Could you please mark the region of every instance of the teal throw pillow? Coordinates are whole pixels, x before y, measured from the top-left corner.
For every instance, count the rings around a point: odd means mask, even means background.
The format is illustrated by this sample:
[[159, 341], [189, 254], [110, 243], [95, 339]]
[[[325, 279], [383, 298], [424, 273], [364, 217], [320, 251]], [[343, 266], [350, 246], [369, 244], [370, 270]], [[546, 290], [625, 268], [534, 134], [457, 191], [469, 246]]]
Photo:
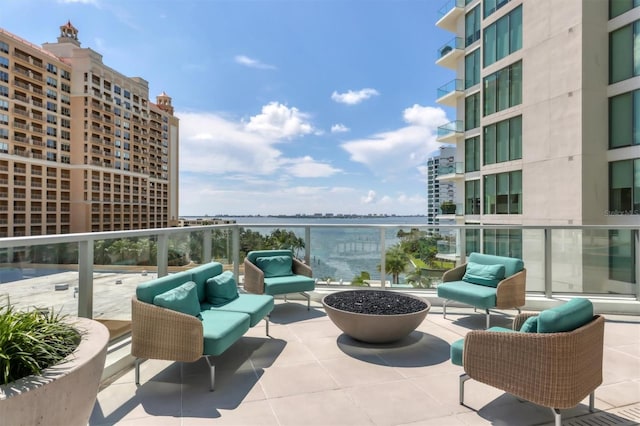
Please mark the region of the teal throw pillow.
[[592, 320], [594, 315], [592, 302], [585, 298], [574, 298], [563, 304], [540, 312], [538, 322], [538, 333], [545, 333], [565, 332], [574, 330], [586, 324]]
[[159, 306], [193, 316], [200, 316], [200, 306], [198, 298], [196, 283], [191, 281], [190, 281], [158, 295], [154, 297], [153, 304]]
[[530, 333], [535, 333], [537, 332], [538, 322], [538, 316], [531, 316], [523, 323], [519, 331], [521, 332]]
[[226, 271], [221, 274], [207, 279], [205, 288], [206, 300], [214, 306], [221, 306], [239, 297], [237, 286], [233, 273], [230, 271]]
[[281, 255], [277, 256], [259, 257], [256, 260], [256, 266], [264, 272], [264, 277], [267, 278], [293, 275], [292, 270], [292, 265], [293, 261], [291, 256]]
[[470, 283], [494, 287], [497, 287], [498, 283], [505, 278], [505, 269], [504, 265], [499, 264], [485, 265], [472, 262], [467, 262], [466, 271], [462, 280]]

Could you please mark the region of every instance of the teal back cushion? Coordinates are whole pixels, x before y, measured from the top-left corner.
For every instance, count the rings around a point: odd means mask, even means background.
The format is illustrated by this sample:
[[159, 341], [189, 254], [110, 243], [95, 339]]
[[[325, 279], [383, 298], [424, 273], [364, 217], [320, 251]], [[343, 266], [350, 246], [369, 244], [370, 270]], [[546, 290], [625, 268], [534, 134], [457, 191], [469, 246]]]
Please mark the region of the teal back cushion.
[[574, 330], [584, 325], [593, 319], [593, 305], [588, 299], [580, 298], [574, 298], [563, 304], [553, 308], [542, 311], [538, 316], [538, 333], [544, 333], [565, 332]]
[[136, 295], [139, 300], [153, 305], [154, 297], [181, 285], [186, 282], [191, 281], [191, 275], [187, 272], [178, 272], [180, 273], [171, 274], [139, 284], [136, 288]]
[[154, 297], [153, 304], [159, 306], [193, 316], [198, 316], [200, 313], [200, 304], [198, 298], [196, 286], [194, 282], [190, 281], [158, 295]]
[[237, 286], [233, 273], [230, 271], [226, 271], [221, 274], [210, 278], [206, 282], [206, 301], [215, 306], [221, 306], [239, 297]]
[[534, 316], [527, 318], [527, 319], [522, 325], [519, 331], [521, 332], [530, 333], [535, 333], [537, 332], [538, 324], [538, 316]]
[[286, 276], [292, 276], [292, 257], [285, 255], [277, 255], [279, 256], [258, 257], [256, 260], [256, 266], [264, 272], [264, 278], [268, 278]]
[[507, 278], [519, 272], [524, 269], [524, 263], [521, 259], [517, 258], [508, 257], [491, 255], [478, 253], [471, 253], [467, 261], [485, 265], [500, 264], [504, 265], [505, 269], [504, 277]]
[[288, 249], [275, 249], [271, 250], [261, 250], [251, 251], [247, 253], [246, 258], [251, 262], [255, 264], [258, 257], [263, 257], [276, 256], [285, 255], [293, 257], [293, 252]]
[[205, 287], [206, 282], [208, 278], [221, 274], [223, 271], [223, 267], [221, 263], [217, 262], [210, 262], [194, 268], [193, 268], [188, 271], [191, 275], [191, 280], [195, 282], [197, 286], [198, 296], [200, 302], [205, 301], [206, 292]]
[[484, 265], [473, 262], [467, 262], [466, 271], [462, 279], [463, 281], [476, 284], [494, 287], [497, 287], [498, 283], [505, 277], [505, 267], [501, 264], [488, 264]]

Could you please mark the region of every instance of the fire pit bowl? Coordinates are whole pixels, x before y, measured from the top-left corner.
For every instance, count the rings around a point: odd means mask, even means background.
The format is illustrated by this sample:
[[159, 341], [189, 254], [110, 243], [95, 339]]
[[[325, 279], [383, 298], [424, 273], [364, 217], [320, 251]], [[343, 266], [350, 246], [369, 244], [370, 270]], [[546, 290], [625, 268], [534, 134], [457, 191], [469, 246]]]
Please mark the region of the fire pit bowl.
[[411, 333], [425, 318], [431, 306], [428, 301], [410, 295], [392, 291], [364, 290], [346, 290], [326, 295], [322, 300], [325, 311], [334, 324], [346, 334], [354, 339], [369, 343], [386, 343], [399, 340]]

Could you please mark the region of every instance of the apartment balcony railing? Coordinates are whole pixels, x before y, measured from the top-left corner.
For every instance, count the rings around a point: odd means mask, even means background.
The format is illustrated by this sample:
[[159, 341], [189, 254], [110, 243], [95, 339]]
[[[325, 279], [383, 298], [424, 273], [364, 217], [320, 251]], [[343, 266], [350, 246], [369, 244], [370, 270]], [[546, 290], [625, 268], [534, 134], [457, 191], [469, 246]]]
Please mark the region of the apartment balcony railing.
[[437, 89], [437, 97], [436, 102], [443, 105], [454, 107], [457, 105], [457, 100], [464, 97], [464, 81], [461, 79], [454, 79], [442, 86]]
[[445, 143], [455, 143], [458, 137], [461, 137], [464, 133], [464, 122], [461, 120], [455, 120], [438, 127], [437, 130], [437, 141]]
[[439, 19], [436, 23], [436, 26], [445, 30], [455, 33], [457, 28], [457, 24], [458, 18], [464, 14], [465, 8], [465, 0], [448, 0], [438, 11]]
[[437, 174], [437, 179], [441, 181], [459, 179], [464, 177], [464, 162], [457, 162], [446, 165], [439, 164]]
[[436, 64], [441, 66], [455, 70], [457, 66], [457, 61], [464, 53], [464, 39], [461, 37], [455, 37], [440, 47], [437, 52]]

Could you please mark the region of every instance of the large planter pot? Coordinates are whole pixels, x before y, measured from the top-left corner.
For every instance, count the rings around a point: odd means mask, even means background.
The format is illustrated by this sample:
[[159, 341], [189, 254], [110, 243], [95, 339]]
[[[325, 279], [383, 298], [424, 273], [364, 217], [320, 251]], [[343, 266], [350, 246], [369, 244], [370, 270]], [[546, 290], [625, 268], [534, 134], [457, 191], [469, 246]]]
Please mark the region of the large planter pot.
[[66, 358], [64, 362], [44, 370], [42, 376], [28, 376], [9, 384], [0, 386], [0, 423], [8, 425], [81, 425], [86, 426], [95, 403], [101, 376], [104, 368], [109, 337], [108, 329], [102, 324], [96, 321], [84, 318], [75, 318], [71, 321], [82, 336], [80, 344], [72, 354]]
[[[390, 291], [362, 290], [349, 290], [335, 293], [325, 296], [322, 301], [325, 311], [334, 324], [346, 334], [354, 339], [369, 343], [386, 343], [399, 340], [411, 333], [425, 318], [431, 306], [428, 301], [406, 294]], [[372, 301], [376, 303], [375, 309], [378, 313], [368, 313], [366, 308], [361, 308]], [[384, 303], [377, 303], [381, 301], [384, 297]]]

